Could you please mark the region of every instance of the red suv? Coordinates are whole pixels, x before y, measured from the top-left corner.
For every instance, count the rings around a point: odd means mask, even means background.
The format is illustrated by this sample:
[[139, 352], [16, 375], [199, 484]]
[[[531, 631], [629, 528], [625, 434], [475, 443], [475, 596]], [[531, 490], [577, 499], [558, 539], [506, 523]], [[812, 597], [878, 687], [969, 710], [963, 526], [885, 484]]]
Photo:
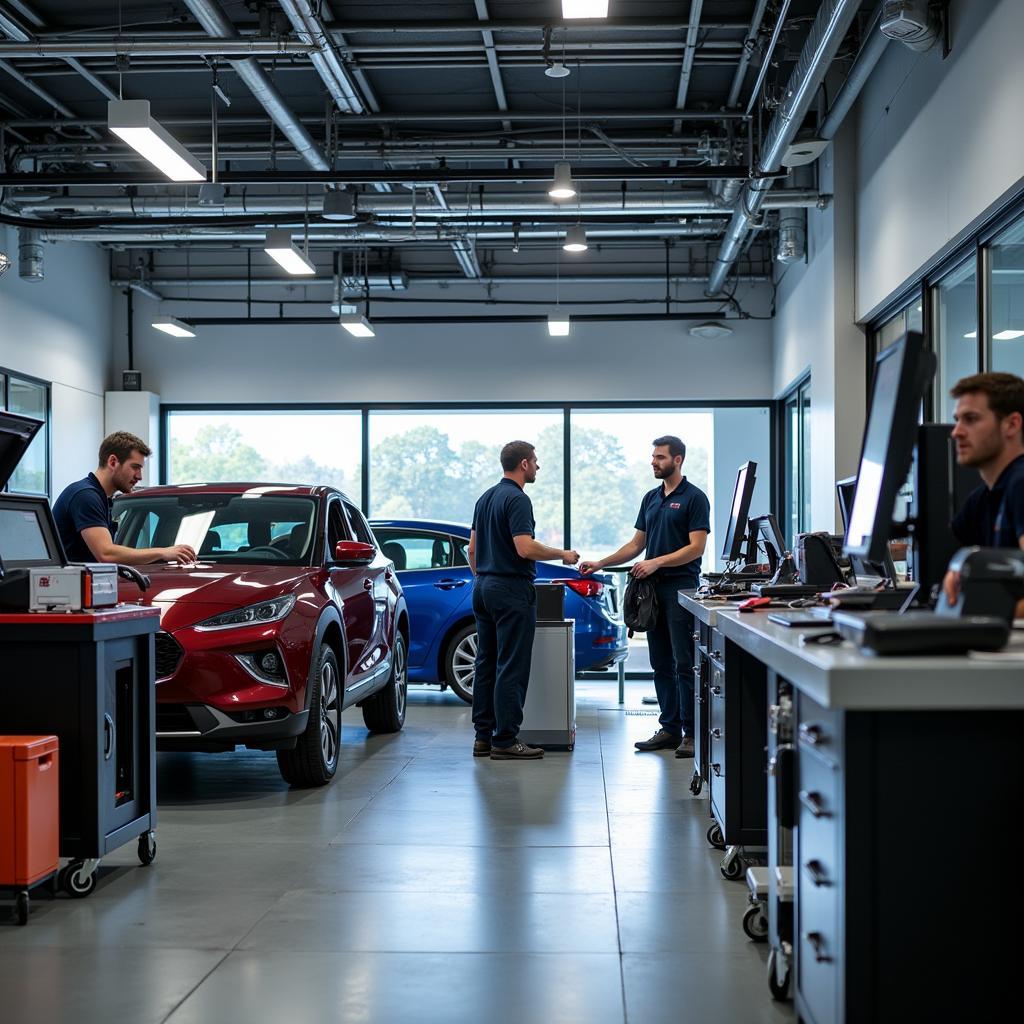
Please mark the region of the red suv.
[[[238, 483], [146, 488], [116, 499], [117, 543], [138, 548], [190, 543], [199, 554], [196, 565], [159, 564], [142, 567], [153, 583], [141, 600], [161, 609], [161, 630], [156, 636], [156, 725], [158, 750], [231, 751], [237, 745], [276, 751], [281, 774], [291, 785], [312, 786], [329, 783], [338, 766], [342, 710], [352, 705], [361, 706], [366, 727], [375, 733], [400, 731], [406, 714], [408, 618], [404, 597], [392, 564], [382, 555], [364, 517], [345, 496], [332, 488]], [[126, 583], [121, 600], [139, 600], [138, 591]]]

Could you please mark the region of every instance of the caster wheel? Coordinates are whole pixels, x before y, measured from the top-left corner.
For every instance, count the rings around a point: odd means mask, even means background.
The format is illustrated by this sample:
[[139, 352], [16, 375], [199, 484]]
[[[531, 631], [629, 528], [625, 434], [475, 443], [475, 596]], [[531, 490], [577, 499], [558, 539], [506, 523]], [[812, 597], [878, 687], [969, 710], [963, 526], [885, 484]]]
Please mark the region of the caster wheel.
[[723, 862], [720, 869], [722, 874], [727, 880], [734, 881], [739, 880], [744, 875], [744, 865], [742, 860], [738, 855], [731, 859]]
[[766, 942], [768, 937], [768, 921], [760, 905], [749, 907], [743, 916], [742, 926], [745, 933], [753, 942]]
[[780, 981], [778, 972], [778, 964], [780, 957], [777, 949], [773, 948], [769, 954], [767, 964], [769, 989], [773, 999], [780, 1001], [789, 1000], [790, 970], [787, 966]]
[[28, 924], [30, 905], [30, 897], [27, 891], [18, 892], [15, 905], [15, 916], [19, 926], [24, 926]]
[[155, 860], [157, 852], [156, 838], [153, 832], [147, 832], [139, 836], [137, 850], [139, 861], [144, 866], [148, 866]]
[[84, 875], [82, 871], [85, 863], [80, 860], [71, 862], [64, 870], [63, 887], [70, 897], [80, 899], [89, 896], [95, 888], [96, 882], [96, 872]]
[[701, 793], [703, 785], [703, 781], [699, 774], [694, 773], [689, 785], [689, 788], [692, 795], [697, 796]]
[[706, 837], [709, 844], [716, 849], [724, 850], [726, 844], [720, 827], [717, 822], [710, 826], [706, 834]]

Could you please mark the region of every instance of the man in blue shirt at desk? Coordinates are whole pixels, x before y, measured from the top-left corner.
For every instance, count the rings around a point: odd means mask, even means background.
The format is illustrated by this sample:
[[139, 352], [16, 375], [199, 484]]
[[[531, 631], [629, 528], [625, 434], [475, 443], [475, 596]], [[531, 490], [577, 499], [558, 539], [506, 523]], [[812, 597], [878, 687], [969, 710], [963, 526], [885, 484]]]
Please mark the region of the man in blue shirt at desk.
[[478, 643], [473, 691], [474, 757], [488, 756], [495, 760], [523, 760], [543, 757], [543, 749], [523, 744], [518, 738], [529, 679], [536, 617], [535, 561], [558, 559], [570, 566], [580, 560], [576, 551], [551, 548], [534, 539], [535, 525], [532, 504], [524, 488], [535, 481], [539, 465], [534, 446], [521, 440], [506, 444], [499, 455], [504, 477], [480, 497], [475, 506], [467, 558], [475, 577], [473, 599]]
[[[957, 382], [949, 393], [957, 400], [953, 418], [956, 424], [951, 435], [956, 445], [956, 456], [958, 464], [977, 468], [982, 482], [969, 496], [951, 524], [954, 535], [962, 545], [1003, 548], [1024, 548], [1024, 380], [1010, 373], [991, 372], [969, 376]], [[947, 571], [943, 589], [950, 603], [955, 603], [959, 587], [957, 575]], [[1017, 615], [1024, 613], [1024, 607], [1018, 605]]]
[[129, 493], [141, 479], [145, 458], [152, 454], [150, 449], [138, 436], [125, 432], [116, 432], [105, 438], [99, 448], [99, 466], [85, 478], [69, 485], [64, 489], [53, 506], [54, 519], [67, 557], [72, 562], [104, 562], [128, 565], [141, 565], [159, 561], [178, 562], [195, 562], [196, 554], [192, 547], [183, 544], [167, 547], [138, 549], [114, 543], [115, 525], [112, 518], [112, 500], [115, 493]]
[[655, 627], [647, 632], [649, 653], [660, 710], [660, 728], [650, 739], [634, 743], [637, 750], [650, 751], [674, 747], [678, 758], [694, 756], [693, 616], [678, 604], [679, 589], [697, 589], [701, 562], [710, 528], [710, 508], [707, 496], [681, 474], [686, 448], [678, 437], [667, 435], [653, 440], [652, 471], [661, 484], [644, 495], [636, 522], [634, 537], [612, 554], [594, 562], [584, 561], [579, 570], [585, 574], [635, 558], [646, 549], [646, 558], [632, 565], [631, 574], [642, 579], [653, 575], [660, 609]]

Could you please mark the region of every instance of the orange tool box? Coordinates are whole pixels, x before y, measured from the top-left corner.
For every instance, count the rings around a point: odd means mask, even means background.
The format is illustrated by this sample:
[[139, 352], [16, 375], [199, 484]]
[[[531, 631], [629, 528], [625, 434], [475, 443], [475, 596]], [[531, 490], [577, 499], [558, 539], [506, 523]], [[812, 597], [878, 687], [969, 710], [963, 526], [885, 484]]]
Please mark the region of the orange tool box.
[[56, 872], [59, 866], [59, 799], [58, 740], [56, 736], [0, 736], [0, 887], [28, 888]]

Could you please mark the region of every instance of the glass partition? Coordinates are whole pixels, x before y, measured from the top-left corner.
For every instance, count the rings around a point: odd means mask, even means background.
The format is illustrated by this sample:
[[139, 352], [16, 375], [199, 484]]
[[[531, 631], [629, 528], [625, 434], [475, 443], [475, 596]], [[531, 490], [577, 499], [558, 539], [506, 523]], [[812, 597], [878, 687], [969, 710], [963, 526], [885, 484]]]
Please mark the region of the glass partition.
[[1024, 375], [1024, 217], [993, 240], [990, 247], [991, 278], [989, 292], [989, 362], [992, 370]]

